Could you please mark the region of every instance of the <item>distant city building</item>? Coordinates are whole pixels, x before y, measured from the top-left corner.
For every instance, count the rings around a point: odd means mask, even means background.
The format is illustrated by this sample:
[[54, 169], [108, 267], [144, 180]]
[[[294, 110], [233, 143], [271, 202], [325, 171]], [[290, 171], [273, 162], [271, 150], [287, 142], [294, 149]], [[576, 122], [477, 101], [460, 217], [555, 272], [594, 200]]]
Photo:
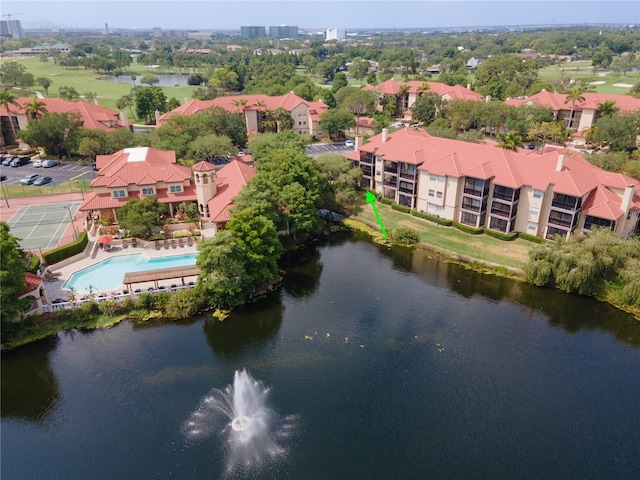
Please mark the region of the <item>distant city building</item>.
[[345, 40], [346, 38], [346, 32], [344, 29], [332, 28], [328, 28], [325, 33], [325, 39], [328, 40]]
[[160, 27], [154, 27], [152, 31], [152, 35], [154, 38], [158, 38], [162, 37], [162, 28]]
[[189, 33], [185, 30], [181, 30], [173, 29], [171, 30], [167, 30], [166, 33], [167, 36], [173, 38], [186, 38], [188, 34]]
[[269, 34], [271, 37], [282, 38], [293, 38], [298, 36], [298, 26], [293, 26], [282, 25], [278, 26], [269, 26]]
[[210, 40], [213, 36], [213, 32], [209, 31], [196, 31], [198, 32], [193, 31], [192, 32], [188, 32], [187, 37], [187, 38], [191, 39]]
[[241, 26], [241, 38], [245, 38], [253, 39], [267, 36], [266, 35], [266, 30], [264, 26]]
[[7, 38], [16, 39], [20, 39], [24, 38], [24, 36], [21, 24], [19, 20], [2, 20], [0, 23], [0, 37]]

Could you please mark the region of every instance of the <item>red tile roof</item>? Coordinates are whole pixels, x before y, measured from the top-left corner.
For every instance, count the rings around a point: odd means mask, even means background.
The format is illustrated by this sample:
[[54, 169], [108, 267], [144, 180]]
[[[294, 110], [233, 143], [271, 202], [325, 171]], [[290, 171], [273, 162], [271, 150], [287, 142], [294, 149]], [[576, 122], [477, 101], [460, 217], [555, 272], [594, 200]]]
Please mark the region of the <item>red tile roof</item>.
[[401, 87], [406, 84], [409, 88], [408, 93], [419, 93], [422, 86], [426, 83], [430, 87], [424, 93], [434, 92], [441, 97], [449, 99], [478, 100], [484, 99], [482, 95], [467, 88], [459, 85], [450, 86], [439, 82], [431, 82], [413, 81], [401, 82], [391, 79], [377, 85], [365, 86], [363, 90], [378, 90], [385, 94], [396, 95]]
[[585, 214], [609, 220], [617, 220], [624, 213], [620, 207], [620, 197], [607, 188], [599, 184], [589, 195], [587, 199], [582, 205], [582, 209]]
[[[121, 207], [133, 198], [140, 200], [144, 198], [139, 191], [129, 192], [128, 197], [120, 198], [115, 198], [109, 193], [99, 193], [93, 192], [85, 196], [85, 199], [79, 208], [82, 211], [89, 211], [107, 209], [113, 208], [117, 209]], [[156, 196], [159, 203], [177, 203], [197, 201], [197, 194], [194, 186], [190, 185], [183, 188], [183, 191], [178, 193], [172, 193], [167, 189], [160, 189], [156, 191]]]
[[233, 160], [219, 170], [216, 175], [216, 182], [217, 190], [216, 194], [208, 203], [210, 217], [213, 222], [224, 222], [230, 220], [230, 209], [233, 199], [256, 174], [255, 169], [246, 165], [238, 160]]
[[[38, 100], [44, 102], [49, 113], [75, 113], [79, 114], [82, 120], [84, 128], [95, 129], [106, 131], [110, 131], [123, 126], [119, 118], [119, 112], [102, 106], [80, 100], [81, 101], [72, 102], [60, 99], [52, 98], [42, 98]], [[10, 111], [12, 115], [25, 115], [24, 103], [33, 101], [33, 98], [19, 98], [15, 100], [20, 106], [14, 106], [10, 105]], [[7, 110], [2, 106], [0, 106], [0, 116], [7, 116]]]
[[30, 272], [25, 272], [25, 287], [22, 291], [17, 294], [18, 298], [39, 288], [43, 281], [43, 278]]
[[[491, 179], [495, 184], [511, 188], [526, 186], [539, 190], [546, 190], [551, 184], [553, 193], [582, 197], [600, 187], [608, 192], [604, 197], [602, 191], [590, 201], [590, 208], [599, 208], [606, 203], [611, 210], [616, 203], [619, 212], [622, 198], [610, 189], [624, 190], [628, 185], [633, 185], [636, 193], [632, 200], [631, 210], [640, 209], [640, 182], [626, 175], [605, 171], [591, 164], [575, 151], [556, 149], [547, 149], [542, 153], [525, 150], [514, 152], [499, 148], [494, 145], [473, 143], [430, 136], [427, 132], [404, 128], [388, 134], [386, 143], [382, 141], [382, 133], [371, 138], [369, 142], [359, 148], [360, 151], [372, 153], [386, 160], [418, 165], [418, 169], [437, 175], [456, 177], [468, 176], [481, 179]], [[353, 152], [346, 157], [354, 161], [359, 159], [358, 152]], [[559, 158], [562, 154], [563, 159], [561, 171], [557, 170]]]
[[321, 102], [308, 102], [292, 93], [285, 94], [287, 95], [274, 96], [270, 96], [263, 94], [256, 94], [225, 96], [216, 98], [212, 100], [202, 100], [194, 99], [159, 117], [158, 125], [163, 125], [170, 117], [177, 114], [184, 115], [192, 115], [199, 112], [203, 112], [213, 107], [221, 107], [230, 112], [235, 113], [241, 113], [248, 110], [274, 110], [280, 107], [284, 108], [290, 112], [301, 104], [312, 106], [316, 109], [320, 109]]
[[[586, 109], [597, 110], [598, 106], [606, 101], [610, 101], [614, 102], [621, 112], [634, 112], [640, 110], [640, 99], [628, 95], [585, 92], [581, 94], [586, 99], [582, 102], [576, 102], [574, 106], [574, 110], [579, 111]], [[527, 104], [533, 104], [550, 108], [554, 111], [567, 110], [571, 110], [571, 102], [566, 102], [567, 94], [553, 93], [544, 90], [527, 98], [509, 99], [504, 102], [508, 105], [512, 105], [517, 107]]]
[[175, 151], [164, 151], [149, 147], [136, 147], [134, 148], [126, 148], [111, 155], [97, 155], [96, 160], [98, 171], [97, 177], [91, 183], [91, 187], [123, 187], [129, 185], [151, 185], [159, 182], [170, 183], [180, 183], [191, 178], [191, 171], [189, 167], [176, 164]]

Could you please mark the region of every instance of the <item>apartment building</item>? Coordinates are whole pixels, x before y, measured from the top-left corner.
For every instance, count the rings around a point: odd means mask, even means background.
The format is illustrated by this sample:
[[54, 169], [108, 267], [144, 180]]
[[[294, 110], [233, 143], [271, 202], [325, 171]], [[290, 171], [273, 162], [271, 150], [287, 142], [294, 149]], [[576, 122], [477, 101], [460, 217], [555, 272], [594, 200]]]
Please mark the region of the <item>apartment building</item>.
[[603, 170], [592, 165], [576, 151], [546, 148], [544, 152], [523, 150], [514, 153], [491, 144], [478, 144], [434, 137], [425, 132], [404, 128], [391, 134], [385, 129], [347, 157], [363, 171], [362, 186], [377, 192], [399, 204], [439, 217], [456, 221], [475, 228], [488, 228], [505, 233], [523, 232], [553, 240], [557, 234], [566, 238], [574, 230], [587, 231], [594, 226], [608, 227], [623, 239], [640, 230], [640, 182], [628, 176]]

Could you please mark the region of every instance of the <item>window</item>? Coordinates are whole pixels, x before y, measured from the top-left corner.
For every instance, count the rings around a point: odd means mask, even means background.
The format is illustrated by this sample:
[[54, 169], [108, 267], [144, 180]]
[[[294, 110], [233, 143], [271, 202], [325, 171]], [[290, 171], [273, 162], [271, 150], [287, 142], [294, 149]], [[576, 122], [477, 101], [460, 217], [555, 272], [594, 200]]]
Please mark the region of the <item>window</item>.
[[443, 195], [443, 192], [439, 191], [437, 191], [436, 194], [436, 198], [438, 199], [442, 199]]
[[126, 192], [123, 190], [117, 190], [113, 191], [113, 197], [117, 198], [121, 198], [126, 197]]
[[170, 192], [173, 193], [178, 193], [182, 191], [182, 189], [181, 185], [171, 185], [170, 188]]
[[530, 212], [529, 212], [531, 216], [535, 216], [539, 215], [539, 208], [537, 207], [531, 207]]
[[142, 195], [153, 195], [154, 193], [154, 188], [152, 187], [145, 187], [143, 188], [142, 189]]
[[435, 191], [433, 189], [429, 189], [428, 194], [431, 197], [435, 197]]
[[532, 231], [536, 231], [537, 229], [538, 224], [533, 222], [528, 222], [527, 228]]
[[536, 198], [541, 198], [543, 194], [544, 193], [540, 190], [534, 190], [533, 193], [533, 197]]
[[437, 176], [433, 174], [430, 174], [430, 181], [435, 182], [437, 181]]

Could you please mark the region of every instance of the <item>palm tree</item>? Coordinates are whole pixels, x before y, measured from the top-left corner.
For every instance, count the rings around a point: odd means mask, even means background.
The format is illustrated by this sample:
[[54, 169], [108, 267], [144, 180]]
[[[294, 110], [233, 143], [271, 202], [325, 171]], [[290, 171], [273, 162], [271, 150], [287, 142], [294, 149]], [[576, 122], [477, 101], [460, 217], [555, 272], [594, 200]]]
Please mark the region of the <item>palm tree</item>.
[[568, 127], [570, 129], [572, 128], [573, 124], [574, 115], [576, 102], [584, 102], [585, 100], [583, 95], [584, 91], [581, 87], [576, 86], [568, 93], [564, 103], [571, 102], [571, 110]]
[[425, 81], [426, 82], [422, 82], [420, 86], [418, 87], [417, 91], [419, 95], [423, 95], [426, 91], [430, 90], [430, 88], [429, 83]]
[[408, 93], [410, 89], [410, 85], [406, 84], [402, 84], [398, 89], [397, 97], [400, 103], [400, 108], [403, 110], [407, 108], [408, 106]]
[[237, 107], [238, 107], [239, 110], [244, 110], [244, 106], [248, 103], [248, 100], [246, 99], [236, 99], [232, 101], [232, 104]]
[[597, 128], [595, 125], [592, 125], [588, 127], [585, 127], [582, 131], [584, 139], [586, 144], [590, 144], [592, 140], [595, 135]]
[[612, 117], [616, 115], [620, 110], [617, 106], [614, 101], [610, 100], [606, 100], [604, 103], [598, 104], [597, 109], [601, 116], [606, 117]]
[[520, 134], [516, 132], [510, 132], [506, 134], [497, 133], [498, 141], [498, 147], [508, 150], [514, 151], [518, 151], [518, 148], [524, 146], [523, 140]]
[[25, 112], [28, 118], [35, 120], [48, 111], [45, 102], [41, 101], [36, 95], [33, 100], [34, 101], [29, 102], [25, 102], [24, 106], [25, 108]]
[[[16, 136], [16, 132], [12, 116], [10, 110], [10, 105], [15, 106], [20, 106], [16, 99], [18, 98], [8, 87], [0, 90], [0, 104], [6, 109], [13, 135], [13, 141], [15, 141]], [[2, 134], [3, 141], [7, 144], [6, 140]]]

